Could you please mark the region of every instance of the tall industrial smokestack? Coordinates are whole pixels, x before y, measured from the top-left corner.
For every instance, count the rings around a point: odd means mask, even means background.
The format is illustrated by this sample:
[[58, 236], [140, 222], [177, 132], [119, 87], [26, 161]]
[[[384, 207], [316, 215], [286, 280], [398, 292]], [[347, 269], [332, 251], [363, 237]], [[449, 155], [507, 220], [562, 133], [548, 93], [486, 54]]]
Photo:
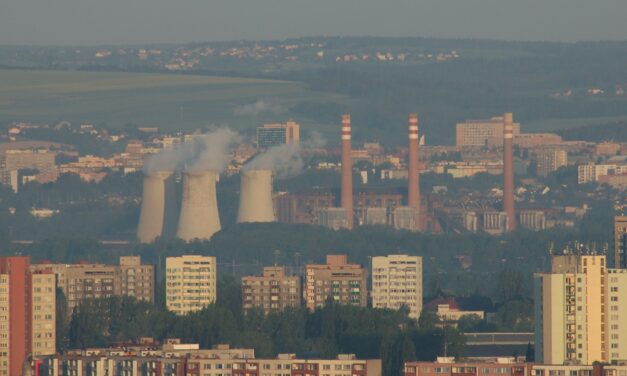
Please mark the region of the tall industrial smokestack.
[[420, 215], [421, 205], [419, 178], [419, 146], [418, 123], [418, 115], [414, 113], [409, 115], [408, 124], [408, 206], [414, 208], [416, 212], [416, 226], [418, 230], [422, 230], [422, 219]]
[[341, 141], [342, 145], [341, 158], [341, 207], [346, 210], [347, 221], [349, 230], [353, 228], [353, 197], [352, 172], [351, 123], [350, 115], [342, 115], [342, 126]]
[[516, 222], [514, 204], [514, 179], [513, 156], [513, 113], [505, 113], [504, 116], [503, 139], [503, 175], [504, 181], [503, 210], [506, 212], [508, 220], [508, 231], [514, 230], [516, 227]]
[[184, 175], [183, 188], [183, 196], [179, 221], [177, 233], [177, 237], [183, 240], [188, 241], [195, 239], [208, 240], [216, 232], [221, 229], [216, 196], [216, 187], [217, 173], [212, 171], [186, 171]]
[[175, 206], [173, 171], [154, 171], [144, 173], [142, 204], [137, 232], [137, 237], [141, 243], [150, 243], [160, 236], [170, 235], [173, 227], [171, 222], [175, 217]]
[[272, 222], [276, 221], [273, 207], [272, 192], [272, 170], [245, 170], [240, 173], [241, 182], [239, 208], [237, 220], [238, 223], [249, 222]]

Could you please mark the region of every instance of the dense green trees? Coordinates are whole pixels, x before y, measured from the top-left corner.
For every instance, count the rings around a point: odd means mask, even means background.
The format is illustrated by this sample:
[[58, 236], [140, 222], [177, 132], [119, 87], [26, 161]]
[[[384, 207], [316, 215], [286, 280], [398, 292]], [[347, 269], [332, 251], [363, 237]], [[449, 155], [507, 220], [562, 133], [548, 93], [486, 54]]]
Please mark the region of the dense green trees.
[[68, 330], [60, 329], [58, 335], [69, 339], [69, 348], [84, 348], [110, 345], [115, 342], [135, 341], [144, 336], [153, 337], [160, 340], [167, 338], [179, 338], [189, 342], [198, 343], [204, 348], [221, 343], [227, 343], [239, 347], [255, 348], [258, 357], [272, 357], [279, 353], [294, 353], [304, 357], [334, 357], [340, 353], [353, 353], [362, 358], [382, 358], [384, 375], [400, 375], [404, 361], [415, 360], [434, 360], [436, 356], [447, 354], [451, 356], [463, 355], [464, 338], [454, 329], [439, 329], [432, 326], [421, 327], [407, 317], [407, 311], [394, 311], [338, 305], [330, 302], [323, 308], [310, 313], [305, 308], [291, 309], [266, 315], [259, 311], [253, 310], [244, 314], [238, 306], [239, 296], [223, 292], [216, 303], [201, 311], [184, 316], [176, 316], [164, 309], [126, 297], [118, 297], [83, 301], [73, 312]]

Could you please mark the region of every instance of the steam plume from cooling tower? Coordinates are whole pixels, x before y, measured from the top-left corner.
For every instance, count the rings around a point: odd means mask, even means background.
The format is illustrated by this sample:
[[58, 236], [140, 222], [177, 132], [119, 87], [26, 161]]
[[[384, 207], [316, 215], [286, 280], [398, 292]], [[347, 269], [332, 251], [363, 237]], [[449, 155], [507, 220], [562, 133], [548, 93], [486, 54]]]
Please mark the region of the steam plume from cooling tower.
[[188, 141], [166, 148], [146, 161], [143, 168], [145, 173], [163, 170], [172, 171], [185, 169], [191, 171], [211, 171], [222, 172], [230, 160], [230, 153], [232, 148], [240, 141], [240, 137], [238, 133], [222, 126], [207, 133], [193, 135]]
[[303, 171], [304, 167], [304, 163], [301, 154], [301, 148], [299, 144], [286, 144], [270, 148], [266, 151], [256, 156], [249, 162], [243, 166], [243, 171], [262, 170], [271, 170], [277, 178], [286, 178], [297, 175]]

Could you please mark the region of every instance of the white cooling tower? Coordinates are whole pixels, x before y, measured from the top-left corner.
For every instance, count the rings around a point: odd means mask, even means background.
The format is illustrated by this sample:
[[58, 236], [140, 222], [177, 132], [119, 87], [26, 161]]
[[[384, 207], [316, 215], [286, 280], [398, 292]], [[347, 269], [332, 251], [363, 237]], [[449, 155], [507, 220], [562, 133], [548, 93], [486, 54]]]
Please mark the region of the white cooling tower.
[[182, 201], [177, 233], [176, 236], [181, 239], [186, 241], [190, 241], [195, 239], [206, 240], [210, 239], [213, 234], [221, 229], [216, 194], [216, 185], [217, 173], [210, 171], [188, 171], [184, 173]]
[[154, 171], [145, 174], [143, 184], [143, 193], [142, 204], [137, 232], [137, 236], [140, 242], [147, 243], [154, 241], [157, 237], [165, 235], [168, 231], [168, 223], [174, 215], [172, 208], [175, 204], [172, 196], [174, 189], [173, 173], [170, 171]]
[[276, 221], [273, 206], [272, 193], [272, 170], [247, 170], [240, 173], [241, 183], [239, 208], [237, 220], [238, 223], [247, 222], [271, 222]]

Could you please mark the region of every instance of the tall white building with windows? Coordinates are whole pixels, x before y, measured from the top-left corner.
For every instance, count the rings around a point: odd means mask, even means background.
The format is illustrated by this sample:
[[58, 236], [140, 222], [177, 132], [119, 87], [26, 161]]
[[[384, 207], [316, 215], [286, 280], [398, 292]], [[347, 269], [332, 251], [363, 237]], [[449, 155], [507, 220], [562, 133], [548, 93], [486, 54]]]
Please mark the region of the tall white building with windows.
[[419, 319], [422, 309], [422, 300], [423, 296], [422, 283], [422, 258], [418, 256], [398, 255], [389, 255], [387, 256], [378, 256], [372, 258], [372, 302], [374, 308], [379, 308], [398, 309], [402, 306], [406, 306], [409, 310], [409, 317]]
[[217, 294], [216, 288], [217, 272], [216, 257], [208, 256], [186, 255], [178, 257], [166, 257], [166, 305], [167, 309], [179, 315], [183, 315], [192, 312], [200, 310], [212, 303], [216, 302]]

